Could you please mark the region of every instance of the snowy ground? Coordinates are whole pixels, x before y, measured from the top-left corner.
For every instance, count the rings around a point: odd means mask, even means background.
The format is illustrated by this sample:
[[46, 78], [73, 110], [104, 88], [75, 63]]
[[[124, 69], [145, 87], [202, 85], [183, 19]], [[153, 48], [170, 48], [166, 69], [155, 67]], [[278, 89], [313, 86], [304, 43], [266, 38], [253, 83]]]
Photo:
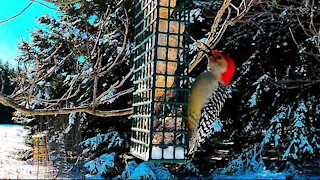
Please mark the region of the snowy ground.
[[0, 124], [0, 179], [41, 179], [41, 177], [37, 177], [36, 172], [36, 167], [32, 165], [32, 163], [29, 164], [25, 161], [17, 160], [17, 156], [16, 153], [21, 150], [29, 149], [24, 142], [24, 136], [28, 133], [22, 126], [18, 125], [4, 125]]
[[[21, 150], [29, 149], [24, 142], [24, 136], [28, 133], [22, 126], [16, 125], [0, 125], [0, 179], [43, 179], [43, 177], [36, 174], [39, 170], [37, 172], [36, 166], [32, 165], [32, 162], [27, 163], [26, 161], [17, 160], [17, 156], [16, 153]], [[213, 179], [284, 179], [288, 178], [289, 173], [283, 172], [285, 173], [275, 173], [268, 171], [264, 171], [256, 173], [246, 173], [245, 175], [237, 176], [215, 175], [212, 176]], [[316, 176], [307, 176], [307, 179], [320, 179], [320, 175]], [[306, 178], [305, 176], [302, 177]]]
[[224, 175], [216, 175], [216, 174], [212, 176], [212, 179], [221, 179], [225, 180], [240, 179], [250, 179], [265, 180], [269, 179], [284, 180], [288, 179], [299, 180], [305, 179], [312, 180], [319, 180], [320, 178], [320, 176], [314, 175], [300, 175], [290, 176], [290, 173], [286, 172], [279, 173], [273, 172], [271, 172], [268, 170], [264, 171], [256, 172], [247, 172], [246, 174], [237, 176], [236, 175], [232, 176]]

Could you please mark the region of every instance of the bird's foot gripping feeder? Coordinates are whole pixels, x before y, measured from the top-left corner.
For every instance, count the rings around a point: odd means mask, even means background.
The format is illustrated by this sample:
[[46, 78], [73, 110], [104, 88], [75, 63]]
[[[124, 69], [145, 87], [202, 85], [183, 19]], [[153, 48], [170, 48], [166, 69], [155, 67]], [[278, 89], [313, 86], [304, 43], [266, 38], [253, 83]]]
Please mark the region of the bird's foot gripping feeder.
[[188, 71], [184, 71], [189, 67], [189, 23], [190, 17], [189, 0], [136, 0], [135, 6], [136, 10], [135, 23], [135, 40], [134, 77], [134, 85], [135, 89], [133, 106], [134, 110], [132, 127], [131, 144], [131, 153], [135, 156], [146, 161], [169, 162], [184, 162], [187, 158], [188, 142], [187, 119], [187, 102], [189, 91]]

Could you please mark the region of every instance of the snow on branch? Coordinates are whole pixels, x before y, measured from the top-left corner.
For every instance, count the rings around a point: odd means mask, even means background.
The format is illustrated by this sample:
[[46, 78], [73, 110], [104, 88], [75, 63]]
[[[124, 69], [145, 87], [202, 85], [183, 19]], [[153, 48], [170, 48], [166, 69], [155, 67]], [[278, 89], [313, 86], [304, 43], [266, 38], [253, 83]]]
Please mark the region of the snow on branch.
[[106, 174], [116, 168], [115, 165], [114, 159], [116, 154], [115, 153], [112, 153], [108, 154], [104, 154], [99, 157], [84, 164], [84, 167], [89, 171], [90, 175], [86, 175], [87, 178], [94, 178], [92, 179], [98, 178], [102, 178], [102, 175]]
[[71, 130], [73, 125], [75, 124], [76, 118], [77, 113], [71, 113], [69, 116], [68, 121], [68, 125], [65, 129], [64, 132], [65, 134], [70, 132], [70, 130]]
[[266, 87], [263, 89], [262, 90], [262, 85], [260, 85], [268, 79], [268, 75], [266, 74], [262, 75], [254, 84], [253, 82], [253, 85], [257, 85], [257, 86], [254, 93], [253, 93], [248, 101], [250, 109], [251, 108], [256, 106], [258, 101], [259, 101], [259, 98], [263, 91], [267, 92], [270, 89]]
[[241, 153], [238, 157], [231, 161], [228, 166], [221, 171], [222, 174], [234, 173], [238, 175], [242, 175], [246, 173], [247, 171], [251, 172], [255, 172], [263, 170], [265, 166], [262, 156], [261, 151], [259, 146], [254, 146], [254, 147], [246, 152]]
[[114, 131], [103, 134], [99, 134], [96, 136], [88, 139], [80, 143], [80, 145], [84, 147], [82, 154], [86, 154], [86, 153], [95, 151], [102, 143], [107, 143], [109, 144], [105, 147], [108, 149], [112, 148], [113, 147], [121, 147], [123, 140], [119, 135], [119, 133], [115, 131]]
[[[36, 29], [32, 34], [32, 42], [23, 41], [18, 48], [23, 52], [18, 61], [18, 72], [12, 81], [17, 82], [14, 92], [9, 95], [0, 92], [0, 103], [6, 106], [13, 108], [23, 114], [32, 116], [41, 115], [65, 115], [75, 113], [85, 113], [101, 117], [124, 116], [132, 114], [132, 108], [130, 107], [117, 110], [100, 110], [101, 106], [113, 102], [120, 97], [134, 92], [132, 87], [123, 88], [133, 74], [133, 68], [129, 68], [122, 75], [118, 75], [115, 69], [124, 64], [129, 67], [128, 60], [132, 46], [128, 39], [129, 33], [129, 18], [125, 6], [118, 6], [114, 8], [110, 8], [93, 22], [95, 30], [88, 31], [88, 23], [82, 29], [77, 26], [78, 22], [86, 21], [86, 19], [80, 19], [73, 21], [67, 18], [57, 20], [48, 16], [40, 16], [39, 23], [48, 26], [47, 29]], [[68, 11], [66, 6], [61, 6], [63, 11]], [[43, 95], [38, 96], [38, 92], [47, 92]], [[53, 1], [60, 7], [59, 1]], [[104, 40], [108, 36], [111, 41]], [[101, 81], [107, 81], [107, 83], [101, 83]], [[117, 24], [116, 28], [113, 23]]]
[[307, 135], [307, 130], [305, 126], [305, 118], [306, 120], [305, 114], [308, 111], [306, 107], [305, 103], [301, 102], [302, 103], [299, 103], [297, 108], [293, 113], [293, 118], [292, 127], [291, 131], [293, 132], [289, 147], [287, 149], [283, 155], [283, 158], [287, 158], [290, 156], [294, 158], [294, 159], [298, 159], [299, 155], [301, 155], [307, 152], [308, 152], [313, 155], [314, 151], [313, 147], [312, 147]]
[[172, 177], [173, 177], [168, 169], [161, 164], [160, 163], [144, 162], [138, 165], [136, 162], [132, 161], [130, 161], [127, 166], [125, 170], [123, 172], [121, 178], [124, 179], [172, 179]]

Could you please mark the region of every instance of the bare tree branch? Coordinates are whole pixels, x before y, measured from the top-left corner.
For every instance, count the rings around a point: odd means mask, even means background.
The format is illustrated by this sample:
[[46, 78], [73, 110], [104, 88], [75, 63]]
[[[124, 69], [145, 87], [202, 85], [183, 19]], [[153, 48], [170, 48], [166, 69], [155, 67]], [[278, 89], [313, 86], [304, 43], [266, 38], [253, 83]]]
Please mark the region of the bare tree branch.
[[0, 103], [6, 106], [13, 108], [21, 113], [25, 114], [26, 115], [32, 116], [41, 115], [39, 116], [48, 115], [55, 115], [60, 114], [60, 115], [73, 113], [78, 112], [87, 113], [96, 116], [102, 117], [123, 116], [129, 115], [133, 112], [132, 108], [128, 108], [119, 110], [114, 110], [106, 111], [94, 110], [87, 107], [64, 108], [62, 109], [28, 109], [23, 106], [16, 103], [10, 98], [0, 93]]
[[[24, 49], [24, 56], [19, 62], [19, 72], [15, 79], [18, 83], [14, 91], [11, 95], [6, 95], [0, 92], [0, 103], [13, 108], [19, 112], [29, 116], [44, 115], [69, 114], [75, 112], [84, 112], [92, 115], [104, 117], [119, 116], [128, 115], [132, 113], [132, 108], [127, 108], [119, 110], [102, 111], [97, 109], [99, 105], [108, 104], [112, 100], [133, 92], [133, 88], [122, 90], [113, 94], [108, 97], [104, 97], [109, 93], [122, 87], [132, 75], [133, 71], [132, 67], [127, 74], [119, 80], [115, 82], [111, 79], [111, 84], [101, 92], [100, 87], [101, 79], [114, 77], [112, 73], [115, 67], [124, 62], [127, 57], [129, 44], [128, 38], [129, 32], [129, 18], [125, 7], [123, 16], [119, 17], [109, 17], [114, 9], [109, 9], [100, 19], [99, 25], [94, 33], [89, 32], [89, 27], [88, 23], [83, 30], [76, 32], [86, 34], [85, 37], [70, 36], [67, 42], [56, 44], [52, 43], [55, 49], [49, 49], [43, 53], [27, 42], [21, 45]], [[117, 49], [117, 53], [106, 54], [109, 52], [102, 51], [103, 46], [100, 46], [101, 39], [107, 36], [113, 37], [115, 33], [120, 33], [122, 44], [111, 44], [112, 51]], [[52, 80], [51, 79], [59, 81], [53, 83], [66, 89], [54, 94], [53, 98], [47, 96], [43, 99], [44, 93], [47, 87], [43, 84], [48, 83]], [[66, 15], [64, 26], [61, 27], [65, 33], [74, 34], [72, 30], [73, 26], [73, 22], [69, 22], [69, 17]], [[72, 72], [63, 71], [68, 62], [74, 63], [77, 68], [70, 71]], [[113, 27], [112, 18], [116, 18], [122, 22], [121, 26]], [[80, 64], [77, 58], [81, 56], [85, 57], [85, 62]], [[111, 25], [114, 30], [110, 32], [106, 26], [110, 20]], [[63, 76], [60, 72], [66, 73]], [[46, 53], [47, 57], [43, 58]]]
[[23, 11], [24, 12], [32, 5], [34, 1], [32, 0], [31, 0], [29, 4], [21, 11], [15, 15], [4, 20], [2, 20], [0, 21], [0, 25], [5, 23], [21, 15], [22, 13], [23, 15]]
[[[233, 25], [237, 22], [241, 20], [244, 16], [250, 9], [253, 4], [254, 0], [250, 0], [249, 2], [242, 0], [238, 8], [234, 6], [236, 5], [231, 4], [231, 0], [225, 0], [223, 4], [217, 13], [215, 17], [214, 22], [211, 28], [211, 30], [204, 44], [199, 44], [199, 48], [202, 49], [207, 49], [206, 47], [213, 49], [218, 43], [226, 30], [228, 26], [232, 26]], [[191, 72], [201, 60], [202, 60], [205, 55], [204, 51], [199, 51], [194, 57], [189, 66], [189, 72]], [[230, 17], [231, 9], [228, 7], [230, 6], [237, 11], [237, 16], [230, 19]], [[227, 16], [220, 27], [220, 29], [217, 33], [217, 30], [222, 20], [222, 18], [226, 11], [226, 9], [228, 9]]]

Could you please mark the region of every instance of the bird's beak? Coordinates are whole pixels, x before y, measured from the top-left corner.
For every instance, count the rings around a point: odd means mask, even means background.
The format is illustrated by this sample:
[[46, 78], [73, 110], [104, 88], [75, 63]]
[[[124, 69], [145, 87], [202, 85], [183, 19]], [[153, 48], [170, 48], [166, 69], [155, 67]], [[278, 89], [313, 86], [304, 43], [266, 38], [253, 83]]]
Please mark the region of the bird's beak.
[[[198, 58], [190, 62], [189, 68], [188, 72], [189, 71], [190, 74], [191, 72], [197, 65], [202, 59], [203, 58]], [[204, 56], [206, 56], [206, 53], [204, 53]]]

